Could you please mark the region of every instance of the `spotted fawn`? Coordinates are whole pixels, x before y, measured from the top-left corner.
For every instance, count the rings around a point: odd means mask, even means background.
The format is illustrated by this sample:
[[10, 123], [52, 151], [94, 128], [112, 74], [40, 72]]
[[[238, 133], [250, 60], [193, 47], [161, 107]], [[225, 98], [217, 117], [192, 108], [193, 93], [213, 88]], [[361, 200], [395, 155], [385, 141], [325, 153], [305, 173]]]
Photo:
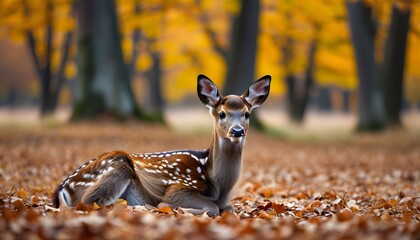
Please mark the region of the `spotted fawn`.
[[117, 151], [104, 154], [82, 165], [62, 182], [54, 193], [53, 200], [55, 206], [75, 206], [80, 202], [87, 204], [110, 205], [118, 199], [125, 199], [129, 205], [143, 205], [148, 204], [154, 206], [168, 205], [173, 208], [181, 207], [194, 214], [201, 214], [206, 212], [210, 216], [217, 215], [224, 211], [233, 212], [233, 208], [229, 203], [229, 195], [240, 174], [242, 153], [249, 125], [249, 119], [251, 111], [262, 104], [268, 97], [271, 79], [269, 75], [263, 77], [252, 84], [244, 94], [240, 96], [234, 95], [222, 96], [217, 87], [209, 78], [200, 74], [197, 79], [197, 90], [198, 96], [202, 103], [209, 108], [214, 121], [214, 132], [211, 146], [205, 150], [180, 150], [150, 153], [129, 154]]

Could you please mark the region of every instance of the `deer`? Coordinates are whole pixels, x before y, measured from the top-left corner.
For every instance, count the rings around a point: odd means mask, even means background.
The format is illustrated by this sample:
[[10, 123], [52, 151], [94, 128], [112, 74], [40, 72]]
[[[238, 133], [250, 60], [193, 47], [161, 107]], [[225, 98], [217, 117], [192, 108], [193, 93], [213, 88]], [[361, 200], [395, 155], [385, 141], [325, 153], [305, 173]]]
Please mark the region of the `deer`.
[[222, 96], [214, 82], [204, 75], [200, 74], [197, 78], [197, 94], [202, 103], [209, 109], [214, 121], [213, 139], [209, 148], [204, 150], [178, 150], [150, 153], [140, 153], [130, 154], [120, 151], [115, 151], [103, 154], [83, 164], [63, 181], [53, 194], [53, 203], [55, 207], [73, 207], [80, 203], [90, 205], [97, 204], [101, 206], [111, 205], [119, 199], [125, 199], [128, 206], [149, 205], [156, 207], [168, 206], [173, 209], [182, 208], [195, 215], [206, 214], [210, 216], [220, 215], [223, 211], [234, 212], [234, 208], [230, 204], [230, 194], [239, 177], [242, 163], [242, 154], [249, 127], [249, 119], [252, 110], [262, 105], [268, 97], [270, 89], [271, 76], [267, 75], [252, 83], [242, 96], [234, 95]]

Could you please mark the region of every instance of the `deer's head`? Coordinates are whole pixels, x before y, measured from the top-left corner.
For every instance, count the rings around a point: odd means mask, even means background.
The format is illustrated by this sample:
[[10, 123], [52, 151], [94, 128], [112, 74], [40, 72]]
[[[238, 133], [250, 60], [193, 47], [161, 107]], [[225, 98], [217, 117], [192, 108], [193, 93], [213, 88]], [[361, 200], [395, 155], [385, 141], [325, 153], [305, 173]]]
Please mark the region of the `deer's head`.
[[209, 78], [204, 75], [199, 75], [198, 78], [197, 90], [200, 100], [209, 108], [215, 123], [215, 129], [218, 139], [227, 140], [234, 143], [243, 143], [249, 127], [249, 118], [252, 110], [258, 107], [267, 99], [270, 88], [271, 76], [267, 75], [252, 83], [246, 92], [240, 96], [236, 95], [221, 96], [217, 87]]

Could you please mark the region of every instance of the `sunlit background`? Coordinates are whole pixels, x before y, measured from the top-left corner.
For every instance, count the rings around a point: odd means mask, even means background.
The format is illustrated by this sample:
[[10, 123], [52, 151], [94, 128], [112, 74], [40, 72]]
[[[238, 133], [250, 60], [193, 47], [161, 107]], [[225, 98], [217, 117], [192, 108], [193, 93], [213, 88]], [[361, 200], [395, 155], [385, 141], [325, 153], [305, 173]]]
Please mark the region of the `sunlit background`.
[[[313, 1], [273, 0], [254, 1], [259, 8], [244, 8], [248, 1], [230, 0], [181, 0], [177, 1], [145, 0], [116, 0], [115, 5], [106, 3], [106, 7], [95, 8], [95, 4], [86, 14], [108, 18], [115, 9], [117, 15], [119, 43], [126, 72], [136, 103], [148, 120], [165, 121], [175, 125], [197, 122], [209, 122], [207, 115], [194, 115], [194, 108], [201, 107], [196, 96], [196, 76], [201, 73], [206, 74], [222, 88], [229, 82], [245, 81], [228, 75], [228, 68], [234, 46], [240, 46], [244, 39], [235, 37], [234, 25], [244, 21], [246, 30], [254, 23], [258, 27], [255, 56], [244, 54], [243, 58], [252, 58], [249, 62], [255, 62], [254, 76], [249, 76], [246, 83], [231, 86], [244, 86], [235, 93], [242, 93], [252, 81], [269, 73], [273, 78], [270, 100], [259, 115], [264, 123], [281, 128], [292, 122], [305, 126], [314, 126], [337, 124], [337, 128], [355, 129], [364, 114], [359, 111], [361, 105], [370, 105], [361, 102], [359, 85], [364, 79], [359, 79], [349, 20], [349, 10], [353, 5], [370, 14], [357, 28], [373, 23], [374, 27], [372, 43], [376, 75], [367, 80], [373, 82], [380, 93], [384, 91], [384, 68], [391, 68], [395, 63], [385, 64], [386, 49], [390, 46], [400, 46], [404, 43], [388, 41], [393, 34], [390, 29], [393, 9], [409, 18], [406, 49], [396, 50], [404, 53], [403, 73], [391, 80], [401, 84], [403, 93], [399, 110], [405, 127], [419, 129], [420, 87], [420, 1], [370, 0], [361, 2], [355, 1], [320, 0]], [[2, 0], [0, 11], [0, 100], [1, 121], [36, 121], [52, 114], [62, 120], [67, 120], [71, 117], [83, 91], [79, 65], [85, 55], [78, 53], [81, 40], [80, 27], [84, 24], [82, 7], [69, 0]], [[396, 125], [383, 113], [380, 118], [380, 129]], [[302, 113], [292, 113], [292, 107], [298, 105], [304, 100]], [[102, 27], [112, 29], [112, 20], [106, 19]], [[103, 81], [104, 88], [115, 88], [112, 84]], [[111, 41], [101, 37], [94, 41], [101, 43]], [[114, 80], [124, 86], [125, 77], [121, 75], [121, 79]], [[118, 64], [118, 50], [116, 56], [109, 64]], [[257, 21], [252, 23], [251, 14], [257, 14]], [[100, 24], [96, 23], [90, 31], [94, 33]], [[388, 109], [375, 104], [372, 109]], [[403, 28], [404, 23], [398, 22], [397, 29]], [[355, 35], [355, 39], [363, 39], [367, 36]], [[385, 99], [394, 98], [384, 92]], [[182, 118], [187, 114], [197, 118]], [[46, 106], [42, 109], [43, 101], [47, 101]]]

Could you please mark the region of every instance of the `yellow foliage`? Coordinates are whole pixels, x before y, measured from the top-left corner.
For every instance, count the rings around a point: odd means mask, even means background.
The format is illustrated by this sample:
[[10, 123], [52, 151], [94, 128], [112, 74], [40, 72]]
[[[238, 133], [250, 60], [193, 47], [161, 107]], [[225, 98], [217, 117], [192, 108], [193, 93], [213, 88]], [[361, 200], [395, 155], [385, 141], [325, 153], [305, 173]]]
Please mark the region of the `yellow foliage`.
[[150, 68], [152, 64], [152, 60], [150, 54], [146, 53], [140, 53], [140, 54], [137, 59], [136, 65], [136, 69], [141, 72], [142, 72]]
[[[226, 70], [226, 64], [214, 47], [201, 20], [204, 15], [208, 21], [207, 27], [214, 31], [216, 40], [227, 51], [232, 17], [239, 13], [241, 6], [241, 0], [200, 0], [200, 5], [194, 0], [116, 0], [121, 39], [121, 45], [125, 62], [133, 61], [132, 56], [134, 48], [139, 51], [136, 61], [136, 69], [141, 72], [148, 70], [152, 65], [151, 53], [162, 55], [163, 86], [166, 99], [170, 101], [177, 101], [190, 94], [195, 94], [196, 75], [200, 73], [206, 74], [222, 87]], [[260, 24], [256, 60], [256, 78], [269, 73], [273, 77], [272, 94], [281, 94], [285, 93], [284, 78], [286, 73], [301, 75], [307, 67], [309, 45], [313, 40], [318, 44], [315, 60], [315, 76], [317, 83], [334, 85], [352, 90], [357, 87], [356, 69], [346, 16], [344, 1], [330, 0], [298, 1], [294, 0], [261, 0]], [[47, 20], [47, 8], [44, 1], [27, 0], [29, 12], [25, 14], [22, 0], [2, 0], [0, 11], [0, 37], [6, 36], [23, 45], [26, 41], [26, 31], [31, 31], [37, 43], [36, 51], [43, 63], [45, 58], [45, 36]], [[420, 54], [420, 9], [420, 5], [414, 2], [409, 6], [413, 12], [407, 53], [406, 90], [411, 99], [415, 99], [415, 95], [420, 96], [420, 90], [410, 90], [420, 85]], [[71, 15], [73, 0], [53, 0], [52, 22], [54, 29], [54, 36], [52, 60], [53, 69], [57, 70], [62, 53], [62, 45], [65, 33], [76, 28], [75, 17]], [[392, 3], [396, 2], [404, 8], [401, 4], [405, 0], [364, 0], [365, 3], [373, 7], [374, 13], [379, 20], [377, 43], [378, 60], [383, 49], [389, 23]], [[73, 44], [69, 50], [70, 60], [65, 70], [66, 78], [74, 77], [77, 71], [74, 59], [77, 45]], [[136, 47], [133, 43], [133, 31], [141, 31], [142, 38]], [[290, 56], [284, 56], [284, 49], [288, 50]], [[140, 12], [136, 12], [136, 7], [140, 7]]]
[[77, 68], [75, 64], [76, 63], [72, 61], [68, 61], [68, 62], [65, 69], [65, 77], [69, 79], [70, 79], [76, 76], [77, 72]]

